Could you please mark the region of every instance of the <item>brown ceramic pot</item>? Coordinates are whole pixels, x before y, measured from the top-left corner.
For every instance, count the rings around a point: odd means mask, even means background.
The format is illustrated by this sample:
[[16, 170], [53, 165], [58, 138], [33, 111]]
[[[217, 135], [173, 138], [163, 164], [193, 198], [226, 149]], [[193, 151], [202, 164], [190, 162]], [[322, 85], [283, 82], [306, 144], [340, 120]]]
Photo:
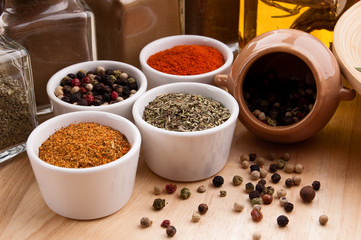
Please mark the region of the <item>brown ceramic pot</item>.
[[[215, 83], [220, 87], [227, 88], [237, 101], [240, 109], [239, 118], [246, 128], [256, 135], [262, 138], [273, 142], [286, 143], [296, 142], [304, 140], [314, 135], [326, 125], [333, 115], [337, 108], [340, 100], [352, 100], [355, 96], [355, 90], [344, 88], [342, 84], [341, 75], [338, 63], [330, 50], [318, 39], [307, 33], [298, 30], [286, 29], [281, 29], [268, 32], [257, 37], [251, 41], [240, 51], [233, 64], [232, 69], [230, 74], [220, 74], [215, 77]], [[316, 87], [317, 92], [314, 104], [309, 113], [299, 121], [289, 125], [281, 126], [271, 126], [259, 120], [249, 109], [245, 100], [243, 90], [245, 77], [250, 73], [252, 68], [252, 73], [257, 72], [264, 72], [270, 70], [274, 71], [279, 76], [295, 76], [304, 77], [308, 74], [313, 77]]]

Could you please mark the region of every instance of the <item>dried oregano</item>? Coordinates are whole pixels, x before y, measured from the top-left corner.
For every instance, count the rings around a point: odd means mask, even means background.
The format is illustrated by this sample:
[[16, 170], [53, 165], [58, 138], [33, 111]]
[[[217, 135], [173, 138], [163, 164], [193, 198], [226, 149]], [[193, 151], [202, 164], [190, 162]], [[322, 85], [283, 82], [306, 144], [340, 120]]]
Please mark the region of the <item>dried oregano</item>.
[[162, 94], [158, 96], [146, 106], [143, 115], [143, 119], [150, 124], [156, 127], [172, 131], [183, 132], [188, 132], [205, 130], [219, 125], [226, 121], [230, 116], [230, 111], [220, 103], [210, 98], [204, 97], [200, 95], [194, 95], [181, 92], [182, 93], [172, 93]]

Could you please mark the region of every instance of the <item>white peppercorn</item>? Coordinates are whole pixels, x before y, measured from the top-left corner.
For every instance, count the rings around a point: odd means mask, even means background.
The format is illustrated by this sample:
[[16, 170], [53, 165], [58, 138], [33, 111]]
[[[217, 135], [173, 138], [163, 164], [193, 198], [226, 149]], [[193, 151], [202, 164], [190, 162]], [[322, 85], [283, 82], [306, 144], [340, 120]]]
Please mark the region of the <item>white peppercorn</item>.
[[63, 88], [62, 86], [57, 86], [54, 91], [55, 96], [57, 97], [61, 95], [64, 95]]
[[206, 192], [206, 187], [204, 185], [200, 185], [197, 189], [197, 192], [202, 193]]
[[295, 165], [295, 172], [298, 173], [302, 173], [304, 169], [303, 165], [299, 163]]
[[162, 187], [160, 186], [154, 186], [154, 190], [153, 191], [155, 195], [160, 195], [162, 191]]
[[319, 221], [321, 225], [325, 225], [328, 221], [328, 216], [326, 215], [322, 215], [319, 217]]
[[257, 157], [255, 161], [256, 164], [260, 166], [263, 166], [265, 162], [265, 159], [262, 157]]
[[249, 161], [249, 155], [247, 154], [242, 154], [240, 158], [240, 159], [241, 162], [245, 161]]
[[195, 222], [199, 222], [201, 218], [201, 216], [198, 212], [194, 212], [192, 215], [192, 221]]
[[261, 121], [265, 121], [267, 119], [265, 114], [266, 113], [262, 112], [258, 114], [258, 119]]
[[279, 189], [277, 192], [278, 199], [279, 198], [281, 198], [286, 196], [287, 192], [283, 189]]
[[234, 210], [239, 212], [243, 211], [243, 210], [245, 206], [243, 202], [238, 201], [236, 202], [235, 202], [233, 206]]
[[247, 169], [250, 165], [250, 162], [248, 160], [244, 160], [241, 164], [241, 166], [243, 169]]
[[286, 203], [289, 201], [285, 198], [287, 197], [281, 197], [279, 203], [280, 201], [280, 205], [283, 207], [285, 204]]
[[259, 210], [261, 210], [261, 205], [260, 204], [257, 204], [253, 205], [253, 208], [255, 208]]
[[294, 172], [295, 169], [294, 164], [287, 162], [284, 167], [284, 171], [288, 173], [290, 173]]
[[300, 176], [295, 176], [292, 178], [293, 180], [294, 185], [299, 185], [301, 183], [302, 179]]
[[251, 178], [254, 180], [256, 180], [260, 178], [260, 172], [258, 171], [252, 171], [251, 174]]
[[268, 173], [268, 171], [263, 168], [261, 168], [260, 171], [260, 177], [262, 178], [266, 178]]
[[261, 233], [259, 232], [254, 232], [252, 236], [252, 240], [260, 240], [261, 238]]

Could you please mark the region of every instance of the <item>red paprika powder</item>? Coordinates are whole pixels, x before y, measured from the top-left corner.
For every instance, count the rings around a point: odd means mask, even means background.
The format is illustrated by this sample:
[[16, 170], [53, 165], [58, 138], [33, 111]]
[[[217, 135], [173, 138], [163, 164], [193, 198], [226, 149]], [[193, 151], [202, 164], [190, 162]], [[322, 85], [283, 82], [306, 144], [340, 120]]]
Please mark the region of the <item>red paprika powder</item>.
[[153, 55], [148, 58], [147, 63], [150, 67], [162, 72], [175, 75], [194, 75], [206, 73], [214, 70], [222, 66], [225, 61], [223, 55], [215, 48], [209, 46], [197, 45], [180, 45], [159, 52]]

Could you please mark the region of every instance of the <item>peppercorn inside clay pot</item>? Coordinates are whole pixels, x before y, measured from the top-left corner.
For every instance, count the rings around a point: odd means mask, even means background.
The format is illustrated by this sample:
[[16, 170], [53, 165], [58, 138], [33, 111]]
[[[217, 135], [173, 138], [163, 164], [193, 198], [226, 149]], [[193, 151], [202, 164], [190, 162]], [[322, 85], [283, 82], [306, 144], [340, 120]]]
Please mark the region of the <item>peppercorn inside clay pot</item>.
[[353, 100], [356, 94], [353, 89], [347, 89], [342, 86], [341, 75], [337, 61], [329, 49], [317, 38], [307, 33], [298, 30], [288, 29], [281, 29], [265, 33], [253, 39], [241, 50], [234, 63], [230, 74], [217, 74], [214, 80], [219, 87], [226, 88], [236, 99], [240, 108], [239, 118], [248, 130], [259, 137], [272, 142], [289, 143], [302, 141], [314, 135], [326, 125], [335, 112], [341, 100]]

